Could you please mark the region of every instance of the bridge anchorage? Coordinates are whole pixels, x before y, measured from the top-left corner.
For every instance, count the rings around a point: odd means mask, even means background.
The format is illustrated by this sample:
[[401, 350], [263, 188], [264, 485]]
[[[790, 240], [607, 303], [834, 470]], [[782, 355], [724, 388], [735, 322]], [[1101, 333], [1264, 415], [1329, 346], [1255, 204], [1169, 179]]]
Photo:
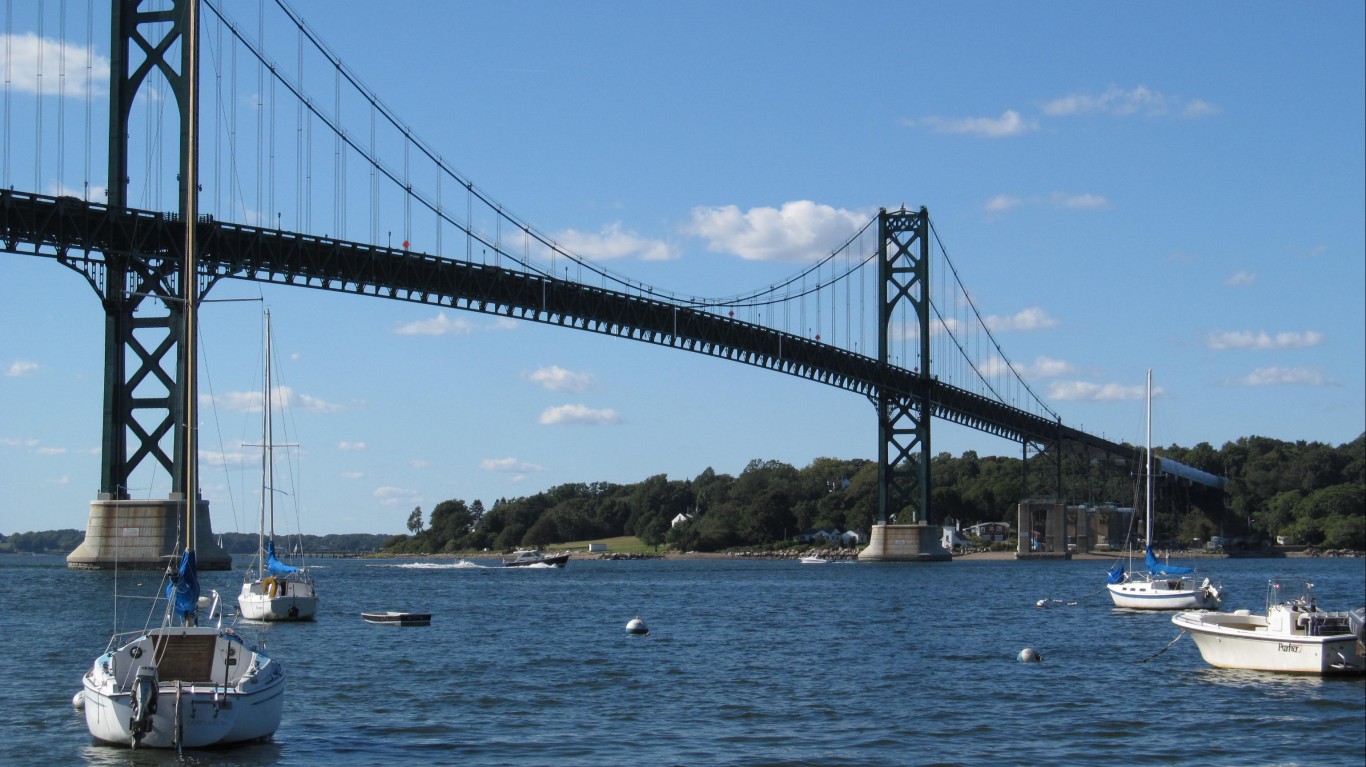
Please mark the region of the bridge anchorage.
[[[472, 212], [458, 222], [439, 201], [433, 204], [393, 173], [331, 121], [326, 125], [377, 169], [406, 190], [405, 206], [414, 202], [460, 230], [468, 243], [463, 260], [313, 234], [186, 215], [197, 208], [198, 189], [181, 188], [178, 214], [155, 213], [131, 207], [128, 193], [133, 100], [154, 73], [164, 78], [180, 119], [180, 179], [198, 153], [188, 90], [199, 76], [183, 42], [191, 0], [176, 0], [169, 10], [143, 11], [138, 0], [112, 0], [109, 171], [108, 203], [0, 189], [0, 250], [51, 258], [85, 276], [105, 308], [105, 368], [100, 490], [91, 505], [86, 542], [67, 558], [71, 568], [162, 567], [176, 537], [177, 509], [191, 494], [197, 500], [200, 568], [229, 568], [232, 560], [215, 544], [206, 502], [186, 484], [185, 446], [195, 438], [180, 409], [191, 341], [182, 335], [183, 306], [203, 300], [218, 280], [233, 279], [308, 287], [494, 314], [662, 345], [773, 370], [863, 395], [873, 404], [878, 424], [878, 517], [862, 559], [873, 561], [942, 561], [951, 558], [941, 545], [941, 525], [931, 505], [931, 422], [937, 418], [1015, 441], [1051, 467], [1053, 505], [1061, 505], [1064, 462], [1127, 462], [1134, 449], [1065, 426], [1045, 405], [1042, 413], [1007, 403], [989, 384], [987, 393], [939, 379], [931, 360], [931, 330], [947, 326], [931, 298], [930, 279], [933, 230], [927, 209], [881, 210], [869, 228], [870, 256], [858, 255], [849, 271], [875, 268], [876, 354], [839, 346], [819, 334], [738, 319], [732, 303], [677, 299], [623, 280], [609, 288], [607, 272], [580, 260], [603, 284], [573, 281], [514, 257], [498, 237], [477, 230]], [[504, 218], [518, 235], [564, 258], [574, 258], [487, 199], [469, 182], [453, 174], [470, 210], [476, 200]], [[173, 480], [166, 500], [130, 499], [130, 477], [142, 468], [166, 472]], [[189, 225], [198, 243], [198, 274], [183, 274], [182, 255]], [[477, 263], [471, 255], [475, 242], [514, 265]], [[816, 271], [816, 296], [826, 289], [833, 309], [834, 266], [828, 281]], [[768, 296], [751, 307], [787, 300]]]

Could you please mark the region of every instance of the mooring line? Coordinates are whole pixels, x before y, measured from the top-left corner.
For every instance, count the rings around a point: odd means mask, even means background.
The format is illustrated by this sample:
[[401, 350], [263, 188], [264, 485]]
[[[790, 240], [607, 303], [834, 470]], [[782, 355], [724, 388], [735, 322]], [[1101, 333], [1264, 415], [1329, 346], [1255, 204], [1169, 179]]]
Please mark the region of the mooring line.
[[1172, 646], [1187, 632], [1183, 628], [1175, 638], [1159, 651], [1139, 661], [1139, 663], [1145, 663], [1160, 655]]

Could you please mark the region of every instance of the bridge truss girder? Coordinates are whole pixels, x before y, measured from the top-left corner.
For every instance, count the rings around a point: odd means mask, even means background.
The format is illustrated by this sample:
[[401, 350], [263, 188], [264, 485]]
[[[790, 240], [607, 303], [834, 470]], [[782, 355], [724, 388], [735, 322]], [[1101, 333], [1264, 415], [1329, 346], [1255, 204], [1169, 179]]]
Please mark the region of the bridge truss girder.
[[[912, 371], [810, 339], [755, 325], [713, 312], [525, 272], [370, 245], [202, 219], [198, 225], [200, 275], [196, 282], [201, 298], [220, 279], [236, 279], [296, 286], [467, 310], [600, 333], [684, 350], [768, 369], [861, 394], [876, 403], [886, 398], [890, 453], [928, 456], [928, 441], [902, 432], [935, 417], [1011, 440], [1130, 457], [1131, 449]], [[0, 189], [0, 250], [54, 259], [83, 274], [98, 291], [109, 292], [115, 283], [123, 296], [164, 296], [174, 315], [185, 223], [176, 215], [121, 209], [76, 200]], [[162, 373], [148, 369], [144, 375], [165, 383]], [[160, 345], [145, 352], [156, 357]]]

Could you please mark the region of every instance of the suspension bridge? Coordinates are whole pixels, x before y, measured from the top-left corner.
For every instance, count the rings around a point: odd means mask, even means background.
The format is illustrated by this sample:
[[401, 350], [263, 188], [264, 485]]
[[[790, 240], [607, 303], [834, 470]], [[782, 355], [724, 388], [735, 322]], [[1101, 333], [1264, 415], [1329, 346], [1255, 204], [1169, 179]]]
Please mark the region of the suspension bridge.
[[[188, 496], [183, 446], [194, 437], [181, 415], [186, 351], [182, 307], [203, 300], [220, 280], [248, 280], [440, 306], [587, 331], [717, 357], [838, 388], [868, 398], [878, 424], [879, 528], [910, 548], [882, 551], [891, 559], [942, 559], [930, 496], [931, 423], [938, 418], [1011, 440], [1047, 464], [1052, 497], [1061, 505], [1065, 458], [1132, 460], [1134, 449], [1066, 425], [1010, 363], [950, 261], [926, 208], [883, 210], [788, 279], [747, 293], [718, 297], [683, 295], [630, 278], [570, 249], [517, 215], [457, 170], [389, 108], [284, 0], [262, 5], [255, 26], [232, 18], [222, 0], [112, 1], [107, 22], [86, 1], [84, 22], [68, 22], [67, 3], [61, 1], [57, 43], [39, 33], [36, 99], [12, 99], [13, 30], [6, 29], [6, 87], [0, 226], [0, 251], [53, 260], [85, 277], [105, 311], [105, 377], [99, 496], [93, 502], [86, 544], [68, 559], [72, 567], [104, 566], [118, 530], [148, 530], [143, 549], [152, 552], [172, 536], [157, 521]], [[130, 476], [149, 467], [172, 476], [172, 498], [161, 505], [129, 497]], [[9, 126], [31, 119], [38, 146], [15, 151]], [[92, 43], [98, 23], [107, 23], [111, 56], [97, 63]], [[182, 273], [188, 226], [198, 246], [198, 272]], [[108, 100], [94, 96], [100, 67], [108, 68]], [[108, 138], [105, 167], [92, 158], [92, 145]], [[197, 87], [208, 110], [192, 111], [189, 89]], [[416, 238], [434, 245], [429, 254], [409, 247]], [[201, 563], [215, 567], [211, 544]], [[84, 36], [84, 48], [61, 43]], [[255, 94], [248, 108], [238, 89]]]

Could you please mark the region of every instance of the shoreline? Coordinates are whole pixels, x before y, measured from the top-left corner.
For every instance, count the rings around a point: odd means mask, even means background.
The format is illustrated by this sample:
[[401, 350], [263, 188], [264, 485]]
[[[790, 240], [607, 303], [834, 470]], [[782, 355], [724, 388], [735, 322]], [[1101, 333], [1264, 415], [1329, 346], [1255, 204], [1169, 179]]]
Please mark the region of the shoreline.
[[[802, 551], [769, 552], [763, 551], [715, 552], [587, 552], [569, 549], [571, 560], [598, 560], [619, 561], [652, 560], [694, 561], [721, 560], [795, 560], [808, 556], [820, 556], [833, 561], [857, 561], [857, 550], [849, 549], [830, 550], [813, 549]], [[1179, 560], [1208, 559], [1273, 558], [1361, 558], [1366, 553], [1343, 550], [1315, 550], [1252, 552], [1233, 554], [1190, 550], [1164, 553], [1158, 557]], [[1127, 558], [1123, 552], [1074, 552], [1069, 557], [1041, 555], [1018, 560], [1015, 551], [977, 551], [954, 555], [952, 560], [993, 561], [1065, 561], [1069, 560], [1110, 561]], [[406, 558], [415, 557], [475, 561], [502, 561], [500, 556], [480, 552], [476, 554], [433, 553], [429, 554], [378, 555], [378, 558]], [[565, 551], [546, 548], [547, 552]]]

